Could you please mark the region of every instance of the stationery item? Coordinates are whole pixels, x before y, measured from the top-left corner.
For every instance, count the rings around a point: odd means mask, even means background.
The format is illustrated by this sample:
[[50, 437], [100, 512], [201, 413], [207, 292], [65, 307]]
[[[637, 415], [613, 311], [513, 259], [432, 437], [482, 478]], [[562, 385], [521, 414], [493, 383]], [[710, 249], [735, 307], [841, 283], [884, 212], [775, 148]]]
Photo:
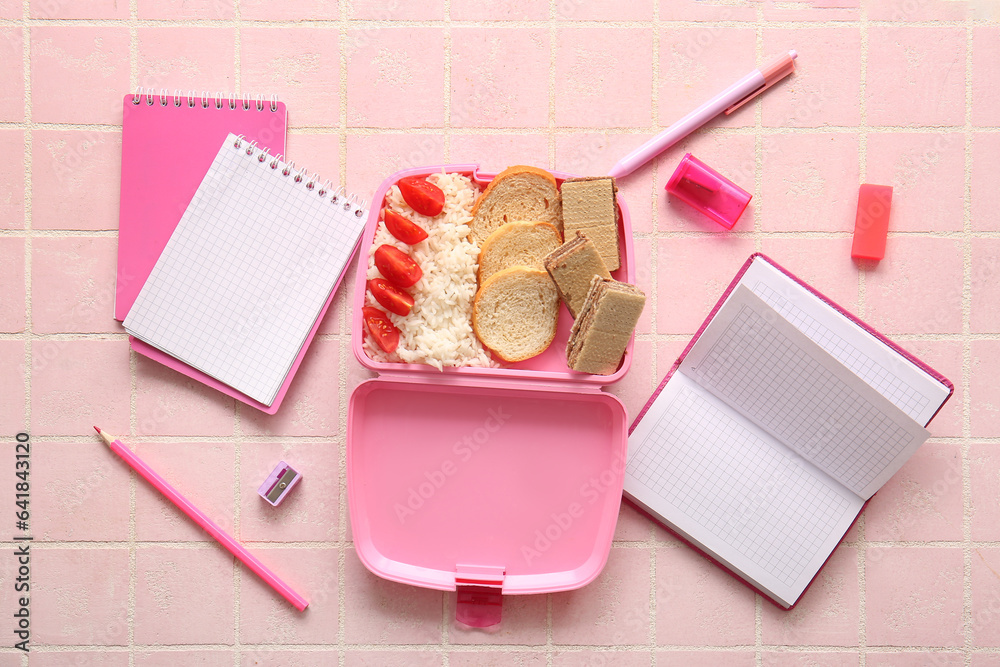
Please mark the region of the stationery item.
[[255, 402], [276, 410], [353, 254], [365, 220], [366, 210], [341, 194], [332, 192], [329, 185], [231, 133], [226, 139], [123, 323], [129, 334], [226, 385]]
[[309, 603], [284, 582], [273, 572], [180, 493], [119, 440], [114, 438], [95, 426], [96, 430], [106, 444], [134, 470], [151, 484], [169, 500], [208, 533], [234, 556], [261, 578], [299, 611], [305, 610]]
[[859, 196], [851, 255], [855, 259], [881, 260], [884, 256], [885, 252], [893, 187], [881, 185], [861, 184], [859, 191]]
[[759, 253], [750, 258], [632, 425], [624, 494], [685, 539], [785, 609], [795, 605], [870, 498], [905, 462], [928, 436], [924, 427], [954, 391], [951, 383]]
[[561, 190], [563, 205], [563, 221], [565, 238], [571, 238], [578, 233], [584, 234], [596, 247], [609, 271], [616, 271], [619, 267], [619, 249], [615, 201], [617, 193], [617, 187], [613, 178], [606, 177], [598, 178], [577, 178], [567, 179], [562, 183]]
[[282, 460], [269, 475], [258, 489], [258, 494], [266, 501], [273, 506], [278, 506], [293, 488], [298, 484], [302, 477], [298, 472]]
[[613, 373], [618, 367], [624, 352], [631, 339], [647, 298], [642, 291], [632, 285], [594, 275], [582, 308], [573, 325], [567, 347], [567, 362], [570, 368], [576, 371], [606, 375]]
[[673, 196], [677, 197], [706, 215], [727, 229], [732, 229], [753, 196], [695, 157], [687, 152], [668, 182], [665, 189]]
[[796, 51], [792, 50], [777, 57], [762, 67], [753, 71], [630, 153], [616, 164], [608, 174], [619, 178], [629, 174], [721, 113], [728, 115], [794, 71], [794, 61], [797, 57]]
[[594, 245], [583, 235], [578, 234], [575, 238], [568, 241], [544, 258], [545, 267], [555, 283], [561, 298], [575, 320], [587, 296], [591, 281], [594, 276], [611, 279], [611, 275]]
[[167, 95], [165, 90], [157, 94], [141, 89], [123, 98], [122, 150], [117, 278], [114, 319], [124, 319], [215, 156], [219, 145], [230, 132], [241, 135], [276, 154], [284, 153], [287, 112], [284, 103], [272, 100], [202, 95]]

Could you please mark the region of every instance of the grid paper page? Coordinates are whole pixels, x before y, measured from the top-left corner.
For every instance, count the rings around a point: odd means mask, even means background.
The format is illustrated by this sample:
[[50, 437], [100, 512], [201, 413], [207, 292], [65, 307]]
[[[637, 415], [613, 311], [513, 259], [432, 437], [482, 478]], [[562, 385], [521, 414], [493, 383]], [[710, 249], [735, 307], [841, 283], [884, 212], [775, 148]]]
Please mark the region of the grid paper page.
[[770, 306], [826, 351], [920, 424], [927, 424], [950, 393], [947, 387], [817, 297], [764, 259], [759, 256], [751, 265], [740, 281]]
[[124, 322], [127, 332], [267, 405], [272, 403], [332, 289], [349, 260], [366, 218], [340, 198], [335, 204], [330, 195], [323, 197], [281, 162], [269, 157], [259, 160], [261, 153], [229, 134]]
[[826, 350], [852, 371], [867, 382], [914, 419], [929, 405], [930, 398], [922, 394], [914, 387], [907, 384], [883, 365], [865, 354], [852, 344], [823, 326], [814, 318], [766, 284], [758, 283], [752, 286], [754, 292], [786, 319]]
[[630, 438], [631, 455], [626, 470], [626, 493], [683, 533], [786, 602], [793, 601], [808, 583], [861, 508], [862, 502], [787, 448], [756, 429], [682, 374], [677, 373], [654, 403], [655, 418], [643, 421]]
[[683, 371], [730, 405], [862, 497], [868, 498], [902, 463], [929, 435], [922, 427], [830, 356], [744, 286], [739, 286], [719, 312], [681, 365]]

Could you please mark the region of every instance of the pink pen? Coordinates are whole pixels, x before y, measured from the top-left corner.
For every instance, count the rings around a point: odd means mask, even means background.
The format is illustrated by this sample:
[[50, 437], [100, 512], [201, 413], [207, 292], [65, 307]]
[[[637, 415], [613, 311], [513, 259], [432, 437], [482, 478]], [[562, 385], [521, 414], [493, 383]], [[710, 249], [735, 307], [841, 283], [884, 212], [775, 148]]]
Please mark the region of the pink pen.
[[210, 519], [147, 465], [120, 441], [103, 432], [95, 426], [96, 430], [107, 445], [130, 466], [207, 532], [232, 554], [259, 576], [298, 610], [303, 611], [310, 603], [294, 591], [232, 537]]
[[792, 50], [787, 53], [779, 56], [761, 68], [753, 71], [725, 90], [690, 113], [619, 161], [608, 173], [613, 177], [621, 177], [627, 175], [721, 113], [729, 114], [780, 80], [794, 71], [794, 61], [797, 56], [796, 51]]

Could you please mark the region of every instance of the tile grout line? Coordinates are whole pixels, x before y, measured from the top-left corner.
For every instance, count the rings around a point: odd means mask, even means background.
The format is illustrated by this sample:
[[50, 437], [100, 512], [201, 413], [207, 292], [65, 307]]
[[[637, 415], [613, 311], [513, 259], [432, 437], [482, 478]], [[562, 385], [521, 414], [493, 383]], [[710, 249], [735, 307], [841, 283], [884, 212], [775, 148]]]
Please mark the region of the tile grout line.
[[[752, 237], [755, 251], [759, 253], [762, 249], [762, 212], [760, 208], [763, 177], [763, 156], [762, 113], [763, 99], [759, 96], [753, 100], [754, 114], [754, 161], [755, 165], [754, 184], [754, 194], [758, 202], [753, 211], [754, 221]], [[763, 667], [763, 596], [755, 590], [754, 595], [754, 659], [756, 667]], [[762, 62], [764, 55], [763, 22], [763, 8], [759, 6], [755, 8], [756, 13], [755, 38], [755, 58], [758, 63]]]
[[[138, 477], [135, 471], [129, 469], [129, 508], [128, 551], [129, 575], [128, 584], [127, 629], [128, 667], [135, 667], [135, 633], [136, 601], [138, 580], [137, 563], [137, 505], [136, 500]], [[136, 92], [138, 84], [138, 0], [129, 0], [129, 73], [131, 90]], [[129, 345], [129, 435], [137, 434], [137, 370], [138, 358]]]
[[962, 323], [962, 384], [963, 390], [960, 456], [961, 455], [963, 520], [962, 524], [963, 554], [963, 605], [962, 614], [964, 663], [967, 667], [971, 664], [975, 639], [974, 634], [972, 600], [972, 546], [971, 523], [972, 507], [970, 449], [971, 423], [970, 378], [971, 372], [971, 301], [972, 297], [971, 188], [973, 155], [972, 150], [973, 65], [974, 31], [971, 20], [971, 13], [967, 9], [966, 24], [964, 144], [963, 222], [963, 238], [962, 242], [963, 258]]
[[[544, 125], [519, 127], [499, 125], [472, 127], [459, 126], [451, 128], [453, 134], [469, 136], [545, 136], [550, 130], [557, 136], [577, 136], [593, 134], [597, 129], [601, 129], [607, 134], [617, 136], [630, 136], [651, 133], [658, 125], [647, 126], [627, 125], [601, 128], [569, 125], [551, 127]], [[764, 136], [814, 135], [855, 135], [860, 130], [858, 126], [828, 124], [820, 126], [762, 126], [759, 133]], [[865, 125], [866, 132], [872, 134], [937, 134], [958, 133], [964, 131], [965, 125]], [[427, 134], [429, 127], [377, 126], [353, 125], [343, 129], [352, 136], [394, 136], [410, 134]], [[73, 131], [120, 132], [122, 125], [105, 123], [84, 123], [40, 121], [30, 124], [34, 129]], [[707, 136], [756, 136], [757, 128], [749, 126], [716, 126], [699, 128], [696, 133]], [[341, 131], [338, 126], [328, 125], [317, 126], [302, 125], [289, 128], [289, 135], [334, 135]], [[0, 121], [0, 129], [26, 129], [29, 125], [25, 122]], [[1000, 134], [1000, 126], [983, 125], [974, 127], [977, 133]], [[109, 231], [104, 229], [80, 230], [81, 231]]]
[[[655, 235], [658, 228], [657, 160], [652, 160], [652, 166], [650, 202], [651, 210], [651, 230], [654, 236], [649, 240], [650, 246], [649, 286], [650, 298], [646, 301], [651, 305], [650, 326], [653, 332], [657, 330], [658, 300], [658, 276], [660, 249], [660, 240]], [[647, 641], [649, 646], [650, 659], [655, 663], [656, 659], [657, 625], [656, 621], [659, 611], [658, 588], [657, 582], [658, 570], [658, 551], [655, 538], [655, 528], [651, 525], [645, 544], [649, 554], [649, 596]], [[660, 34], [661, 30], [659, 2], [653, 4], [651, 88], [651, 122], [657, 135], [660, 131], [659, 92], [661, 45]], [[658, 345], [652, 341], [651, 346], [652, 367], [654, 371], [646, 388], [651, 396], [661, 374], [659, 367]], [[637, 269], [636, 274], [636, 283], [640, 282]]]
[[[763, 171], [764, 152], [763, 147], [763, 127], [762, 116], [763, 98], [759, 96], [752, 102], [754, 110], [754, 123], [753, 127], [755, 172], [754, 177], [754, 196], [756, 200], [753, 210], [754, 221], [753, 226], [753, 239], [755, 252], [762, 252], [762, 241], [761, 232], [763, 231], [761, 203], [762, 203]], [[755, 58], [758, 63], [762, 62], [764, 55], [764, 50], [762, 17], [763, 11], [761, 7], [756, 7], [757, 16], [755, 30]], [[762, 659], [758, 654], [758, 660]]]
[[[233, 534], [236, 540], [241, 540], [242, 496], [242, 447], [243, 437], [240, 418], [242, 414], [234, 405], [239, 401], [233, 401], [233, 424], [234, 436], [232, 440], [234, 461], [233, 512]], [[247, 569], [238, 558], [233, 558], [232, 572], [234, 625], [233, 646], [234, 661], [242, 658], [241, 629], [241, 600], [242, 580]], [[233, 52], [234, 57], [233, 78], [233, 96], [239, 98], [242, 90], [242, 20], [239, 0], [232, 0], [234, 12], [233, 19], [233, 33], [234, 37]]]
[[[336, 648], [340, 667], [345, 666], [346, 656], [344, 650], [346, 639], [346, 590], [345, 586], [348, 518], [346, 461], [347, 453], [346, 431], [347, 411], [347, 366], [344, 362], [344, 336], [338, 338], [339, 351], [338, 390], [341, 400], [338, 411], [338, 433], [344, 433], [337, 448], [338, 504], [338, 525], [336, 554], [337, 582], [337, 611]], [[347, 3], [338, 3], [339, 64], [339, 95], [338, 134], [340, 185], [347, 187], [347, 141], [348, 65], [350, 40]], [[347, 317], [350, 304], [345, 291], [344, 304], [341, 315], [345, 321], [337, 332], [350, 332], [351, 321]], [[361, 262], [360, 255], [356, 261]]]
[[[24, 313], [24, 330], [18, 338], [24, 341], [23, 354], [25, 395], [23, 400], [24, 414], [22, 427], [30, 434], [32, 415], [31, 407], [32, 363], [32, 344], [31, 333], [33, 329], [31, 293], [32, 245], [32, 171], [33, 159], [31, 135], [32, 122], [31, 59], [31, 37], [28, 21], [30, 13], [30, 0], [22, 0], [22, 15], [20, 26], [22, 37], [22, 65], [24, 80], [24, 97], [23, 116], [25, 128], [22, 138], [24, 153], [22, 164], [24, 171], [24, 186], [22, 224], [25, 234], [23, 257], [25, 294]], [[23, 667], [28, 667], [28, 653], [26, 650], [19, 660]]]
[[[840, 28], [858, 24], [861, 20], [860, 11], [857, 17], [833, 20], [782, 20], [761, 18], [757, 21], [764, 29], [813, 30], [819, 28]], [[29, 17], [24, 20], [29, 26], [48, 27], [116, 27], [128, 23], [127, 18], [50, 19]], [[165, 19], [145, 18], [136, 20], [137, 26], [154, 28], [233, 27], [232, 19]], [[561, 17], [558, 13], [553, 21], [559, 26], [573, 27], [638, 28], [651, 28], [653, 19], [642, 19], [615, 21], [596, 19], [576, 19]], [[386, 27], [418, 27], [441, 28], [445, 19], [406, 19], [396, 20], [344, 18], [348, 24], [359, 29]], [[547, 27], [549, 19], [502, 20], [498, 19], [466, 19], [452, 22], [458, 27], [515, 28], [526, 29]], [[966, 19], [912, 21], [888, 19], [866, 20], [869, 25], [877, 27], [897, 27], [901, 25], [918, 28], [966, 28]], [[340, 25], [340, 19], [273, 20], [269, 19], [250, 19], [245, 22], [253, 26], [262, 25], [278, 28], [334, 28]], [[663, 26], [677, 29], [713, 27], [718, 28], [747, 28], [746, 22], [738, 20], [717, 20], [713, 21], [669, 19], [659, 21]], [[0, 27], [18, 26], [22, 19], [0, 19]], [[981, 25], [996, 25], [996, 21], [980, 21]]]
[[549, 35], [549, 61], [548, 84], [548, 106], [547, 123], [545, 135], [547, 140], [548, 160], [548, 169], [554, 169], [556, 162], [555, 139], [555, 117], [556, 113], [555, 98], [557, 51], [557, 37], [556, 22], [558, 14], [556, 4], [557, 0], [549, 0], [549, 16], [546, 25]]
[[443, 30], [443, 123], [442, 131], [443, 135], [443, 155], [445, 164], [451, 164], [451, 140], [452, 118], [451, 100], [452, 80], [452, 54], [453, 50], [452, 37], [452, 23], [450, 17], [450, 0], [444, 0], [444, 10], [445, 22]]
[[[650, 247], [649, 286], [650, 295], [647, 301], [650, 307], [650, 325], [652, 333], [656, 334], [659, 311], [659, 297], [658, 282], [661, 241], [659, 235], [659, 202], [657, 190], [658, 160], [654, 159], [650, 161], [652, 166], [650, 199], [651, 225]], [[663, 130], [660, 122], [659, 95], [660, 63], [662, 46], [660, 36], [662, 29], [659, 4], [653, 3], [653, 34], [651, 109], [651, 122], [654, 136]], [[660, 363], [658, 347], [655, 342], [651, 346], [652, 367], [654, 371], [649, 390], [650, 396], [661, 375], [665, 375], [667, 369], [659, 370]], [[636, 282], [639, 283], [639, 274], [636, 270]], [[633, 246], [636, 237], [633, 229]], [[653, 583], [655, 589], [655, 571]]]
[[24, 282], [25, 290], [24, 317], [24, 330], [17, 339], [24, 341], [23, 357], [24, 371], [24, 417], [23, 428], [30, 433], [32, 421], [31, 393], [33, 374], [33, 344], [32, 335], [33, 327], [31, 278], [32, 270], [33, 239], [32, 172], [33, 162], [32, 139], [33, 118], [32, 112], [31, 69], [31, 33], [27, 24], [30, 13], [30, 0], [23, 0], [21, 25], [22, 41], [22, 66], [25, 83], [24, 88], [24, 128], [23, 139], [24, 155], [22, 161], [24, 172], [24, 186], [22, 222], [25, 238], [23, 250]]
[[[859, 20], [860, 46], [859, 96], [858, 142], [859, 178], [867, 179], [867, 69], [869, 50], [869, 24], [866, 3], [861, 3]], [[857, 540], [858, 604], [858, 650], [860, 667], [866, 667], [867, 631], [867, 590], [866, 517], [863, 511], [856, 521]], [[858, 265], [858, 314], [861, 319], [865, 318], [867, 305], [866, 294], [866, 269], [864, 265]]]

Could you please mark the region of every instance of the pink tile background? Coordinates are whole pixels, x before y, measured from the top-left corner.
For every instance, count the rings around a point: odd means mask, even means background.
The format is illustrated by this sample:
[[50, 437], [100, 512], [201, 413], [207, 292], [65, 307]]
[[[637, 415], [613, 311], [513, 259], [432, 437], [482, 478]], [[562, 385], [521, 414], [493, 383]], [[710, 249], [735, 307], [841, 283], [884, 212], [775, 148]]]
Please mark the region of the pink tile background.
[[[874, 0], [557, 0], [439, 0], [139, 1], [129, 2], [0, 2], [0, 352], [0, 440], [32, 434], [32, 665], [426, 665], [813, 666], [900, 667], [928, 664], [1000, 667], [1000, 556], [994, 546], [1000, 538], [1000, 292], [998, 87], [1000, 32], [989, 2]], [[346, 320], [354, 274], [349, 275], [280, 413], [270, 418], [129, 351], [125, 335], [111, 318], [119, 195], [121, 95], [136, 87], [276, 94], [289, 108], [288, 158], [368, 198], [389, 173], [408, 166], [472, 161], [494, 171], [518, 162], [594, 176], [752, 67], [789, 47], [799, 50], [797, 73], [734, 115], [716, 120], [618, 183], [631, 211], [638, 283], [650, 298], [639, 324], [632, 373], [611, 388], [632, 419], [749, 253], [762, 250], [945, 374], [957, 385], [955, 395], [929, 428], [933, 437], [876, 497], [795, 610], [779, 611], [624, 502], [608, 566], [595, 582], [575, 592], [506, 598], [500, 628], [476, 630], [455, 623], [456, 595], [380, 580], [363, 568], [352, 545], [346, 481], [346, 419], [350, 394], [369, 374], [353, 359]], [[94, 422], [121, 436], [312, 601], [306, 614], [297, 614], [141, 481], [93, 436]], [[689, 150], [752, 193], [754, 201], [730, 234], [662, 191], [681, 155]], [[886, 259], [860, 266], [848, 257], [860, 182], [892, 184], [895, 193]], [[282, 506], [272, 509], [256, 495], [261, 480], [282, 459], [300, 467], [305, 479]], [[0, 614], [13, 614], [12, 557], [0, 557]], [[21, 656], [0, 652], [0, 665], [22, 664]]]
[[118, 132], [38, 130], [32, 133], [32, 160], [37, 172], [32, 184], [32, 226], [37, 229], [117, 230], [118, 224], [121, 140]]

